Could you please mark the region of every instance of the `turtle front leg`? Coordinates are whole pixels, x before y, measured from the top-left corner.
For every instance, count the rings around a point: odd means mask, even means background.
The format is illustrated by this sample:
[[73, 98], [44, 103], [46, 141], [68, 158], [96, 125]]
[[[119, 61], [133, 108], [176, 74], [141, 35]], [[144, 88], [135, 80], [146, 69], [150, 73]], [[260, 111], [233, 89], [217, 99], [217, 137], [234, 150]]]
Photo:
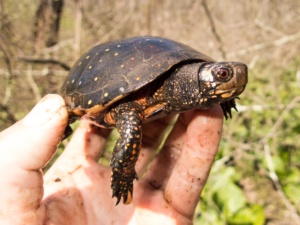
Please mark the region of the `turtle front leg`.
[[120, 134], [120, 136], [115, 145], [110, 165], [112, 168], [111, 184], [112, 192], [112, 197], [116, 197], [117, 201], [116, 206], [120, 201], [123, 196], [123, 204], [130, 204], [132, 200], [133, 192], [133, 180], [138, 178], [135, 169], [135, 165], [140, 151], [141, 145], [142, 135], [141, 124], [142, 122], [141, 115], [138, 108], [130, 107], [125, 106], [117, 107], [115, 116], [116, 126]]

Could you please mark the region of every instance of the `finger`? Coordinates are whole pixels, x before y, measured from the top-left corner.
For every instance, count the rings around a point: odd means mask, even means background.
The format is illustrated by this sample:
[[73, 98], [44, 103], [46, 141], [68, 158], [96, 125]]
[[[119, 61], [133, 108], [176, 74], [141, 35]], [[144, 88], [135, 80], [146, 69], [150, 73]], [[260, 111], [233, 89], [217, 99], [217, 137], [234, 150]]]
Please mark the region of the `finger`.
[[[28, 218], [36, 218], [42, 215], [44, 209], [40, 204], [43, 192], [43, 182], [41, 170], [52, 157], [63, 135], [67, 121], [67, 113], [65, 108], [63, 99], [57, 95], [47, 95], [38, 103], [26, 117], [1, 133], [0, 136], [0, 174], [1, 178], [0, 189], [0, 196], [1, 202], [0, 209], [1, 213], [0, 220], [9, 219], [15, 221], [10, 224], [18, 224], [16, 220], [26, 223]], [[19, 215], [18, 219], [14, 215]]]
[[26, 170], [36, 170], [42, 168], [51, 158], [57, 147], [61, 139], [67, 123], [67, 113], [64, 107], [64, 102], [60, 96], [56, 95], [47, 95], [38, 103], [26, 117], [1, 133], [0, 138], [1, 151], [0, 153], [2, 157], [0, 157], [3, 164], [16, 164]]
[[[184, 134], [185, 134], [187, 128], [187, 124], [179, 123], [178, 119], [170, 134], [165, 142], [163, 147], [157, 156], [155, 157], [150, 166], [145, 177], [149, 185], [157, 189], [164, 188], [165, 183], [168, 179], [172, 170], [174, 164], [178, 158], [184, 142], [185, 138]], [[187, 114], [188, 115], [192, 114], [189, 111]]]
[[74, 133], [72, 137], [65, 150], [57, 160], [51, 169], [46, 173], [45, 179], [49, 179], [48, 178], [51, 174], [56, 173], [57, 175], [58, 169], [62, 173], [71, 173], [75, 171], [82, 166], [86, 166], [92, 163], [93, 165], [98, 163], [98, 160], [101, 154], [111, 130], [106, 129], [102, 129], [93, 125], [89, 120], [82, 119], [79, 126]]
[[192, 115], [190, 122], [186, 119], [184, 114], [179, 121], [183, 124], [189, 123], [186, 131], [184, 144], [179, 157], [175, 164], [165, 188], [164, 196], [171, 206], [184, 215], [188, 217], [192, 217], [201, 192], [205, 184], [216, 153], [218, 149], [222, 130], [223, 114], [220, 106], [215, 106], [214, 108], [203, 111], [196, 110]]
[[[109, 136], [110, 130], [96, 127], [87, 120], [83, 119], [71, 138], [71, 140], [64, 151], [56, 161], [52, 167], [48, 170], [44, 178], [45, 184], [44, 201], [51, 215], [59, 214], [64, 210], [71, 207], [73, 212], [67, 210], [63, 212], [66, 217], [78, 221], [82, 221], [79, 219], [83, 214], [84, 216], [95, 213], [93, 212], [94, 206], [99, 204], [99, 200], [108, 204], [113, 205], [111, 198], [110, 185], [109, 186], [111, 172], [109, 168], [102, 166], [98, 164], [98, 159], [106, 143], [107, 137]], [[88, 209], [86, 212], [84, 208]]]
[[170, 116], [162, 119], [159, 119], [149, 123], [144, 124], [143, 127], [143, 135], [142, 148], [137, 162], [135, 167], [138, 174], [140, 176], [144, 173], [148, 165], [158, 150], [162, 142], [162, 141], [166, 134], [167, 129], [171, 126], [171, 124], [174, 120], [174, 116]]

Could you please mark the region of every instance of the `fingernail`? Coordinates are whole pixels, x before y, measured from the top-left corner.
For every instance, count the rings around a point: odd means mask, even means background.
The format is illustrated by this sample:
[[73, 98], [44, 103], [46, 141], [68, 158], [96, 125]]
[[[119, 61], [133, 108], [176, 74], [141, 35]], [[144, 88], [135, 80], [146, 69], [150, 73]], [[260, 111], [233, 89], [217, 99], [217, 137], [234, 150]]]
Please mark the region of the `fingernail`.
[[36, 105], [23, 120], [22, 122], [29, 126], [39, 126], [44, 124], [51, 120], [54, 116], [56, 116], [57, 111], [61, 109], [61, 108], [64, 104], [62, 100], [56, 95], [48, 94], [50, 95], [47, 95], [39, 101]]

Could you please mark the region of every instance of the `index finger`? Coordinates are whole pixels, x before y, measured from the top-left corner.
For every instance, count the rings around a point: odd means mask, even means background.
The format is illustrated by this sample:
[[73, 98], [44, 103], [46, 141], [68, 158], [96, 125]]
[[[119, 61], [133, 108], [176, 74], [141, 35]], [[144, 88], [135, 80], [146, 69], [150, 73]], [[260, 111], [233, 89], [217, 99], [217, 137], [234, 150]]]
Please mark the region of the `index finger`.
[[[192, 217], [197, 203], [198, 203], [199, 197], [208, 177], [209, 173], [211, 167], [218, 149], [222, 130], [223, 118], [223, 114], [220, 106], [215, 106], [214, 108], [202, 111], [200, 110], [196, 110], [187, 113], [192, 113], [192, 115], [182, 114], [177, 122], [184, 126], [188, 123], [185, 136], [185, 141], [178, 159], [174, 165], [173, 169], [165, 188], [164, 195], [167, 202], [177, 210], [187, 217]], [[186, 121], [186, 118], [190, 118], [190, 121]]]

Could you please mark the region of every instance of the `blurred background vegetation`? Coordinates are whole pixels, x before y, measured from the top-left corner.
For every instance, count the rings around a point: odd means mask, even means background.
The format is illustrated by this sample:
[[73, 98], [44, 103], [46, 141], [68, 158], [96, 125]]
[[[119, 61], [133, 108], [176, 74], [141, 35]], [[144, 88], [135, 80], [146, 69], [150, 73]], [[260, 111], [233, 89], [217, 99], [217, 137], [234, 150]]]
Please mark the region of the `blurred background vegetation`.
[[225, 122], [222, 142], [208, 182], [195, 213], [194, 224], [248, 224], [289, 225], [300, 224], [300, 60], [300, 0], [187, 0], [183, 1], [169, 0], [39, 0], [24, 0], [17, 2], [13, 0], [0, 0], [0, 130], [4, 129], [23, 117], [41, 97], [48, 93], [57, 93], [66, 75], [68, 69], [82, 53], [98, 43], [132, 36], [149, 35], [166, 37], [186, 44], [218, 60], [241, 61], [249, 65], [249, 83], [238, 104], [239, 112], [233, 114], [233, 119]]

